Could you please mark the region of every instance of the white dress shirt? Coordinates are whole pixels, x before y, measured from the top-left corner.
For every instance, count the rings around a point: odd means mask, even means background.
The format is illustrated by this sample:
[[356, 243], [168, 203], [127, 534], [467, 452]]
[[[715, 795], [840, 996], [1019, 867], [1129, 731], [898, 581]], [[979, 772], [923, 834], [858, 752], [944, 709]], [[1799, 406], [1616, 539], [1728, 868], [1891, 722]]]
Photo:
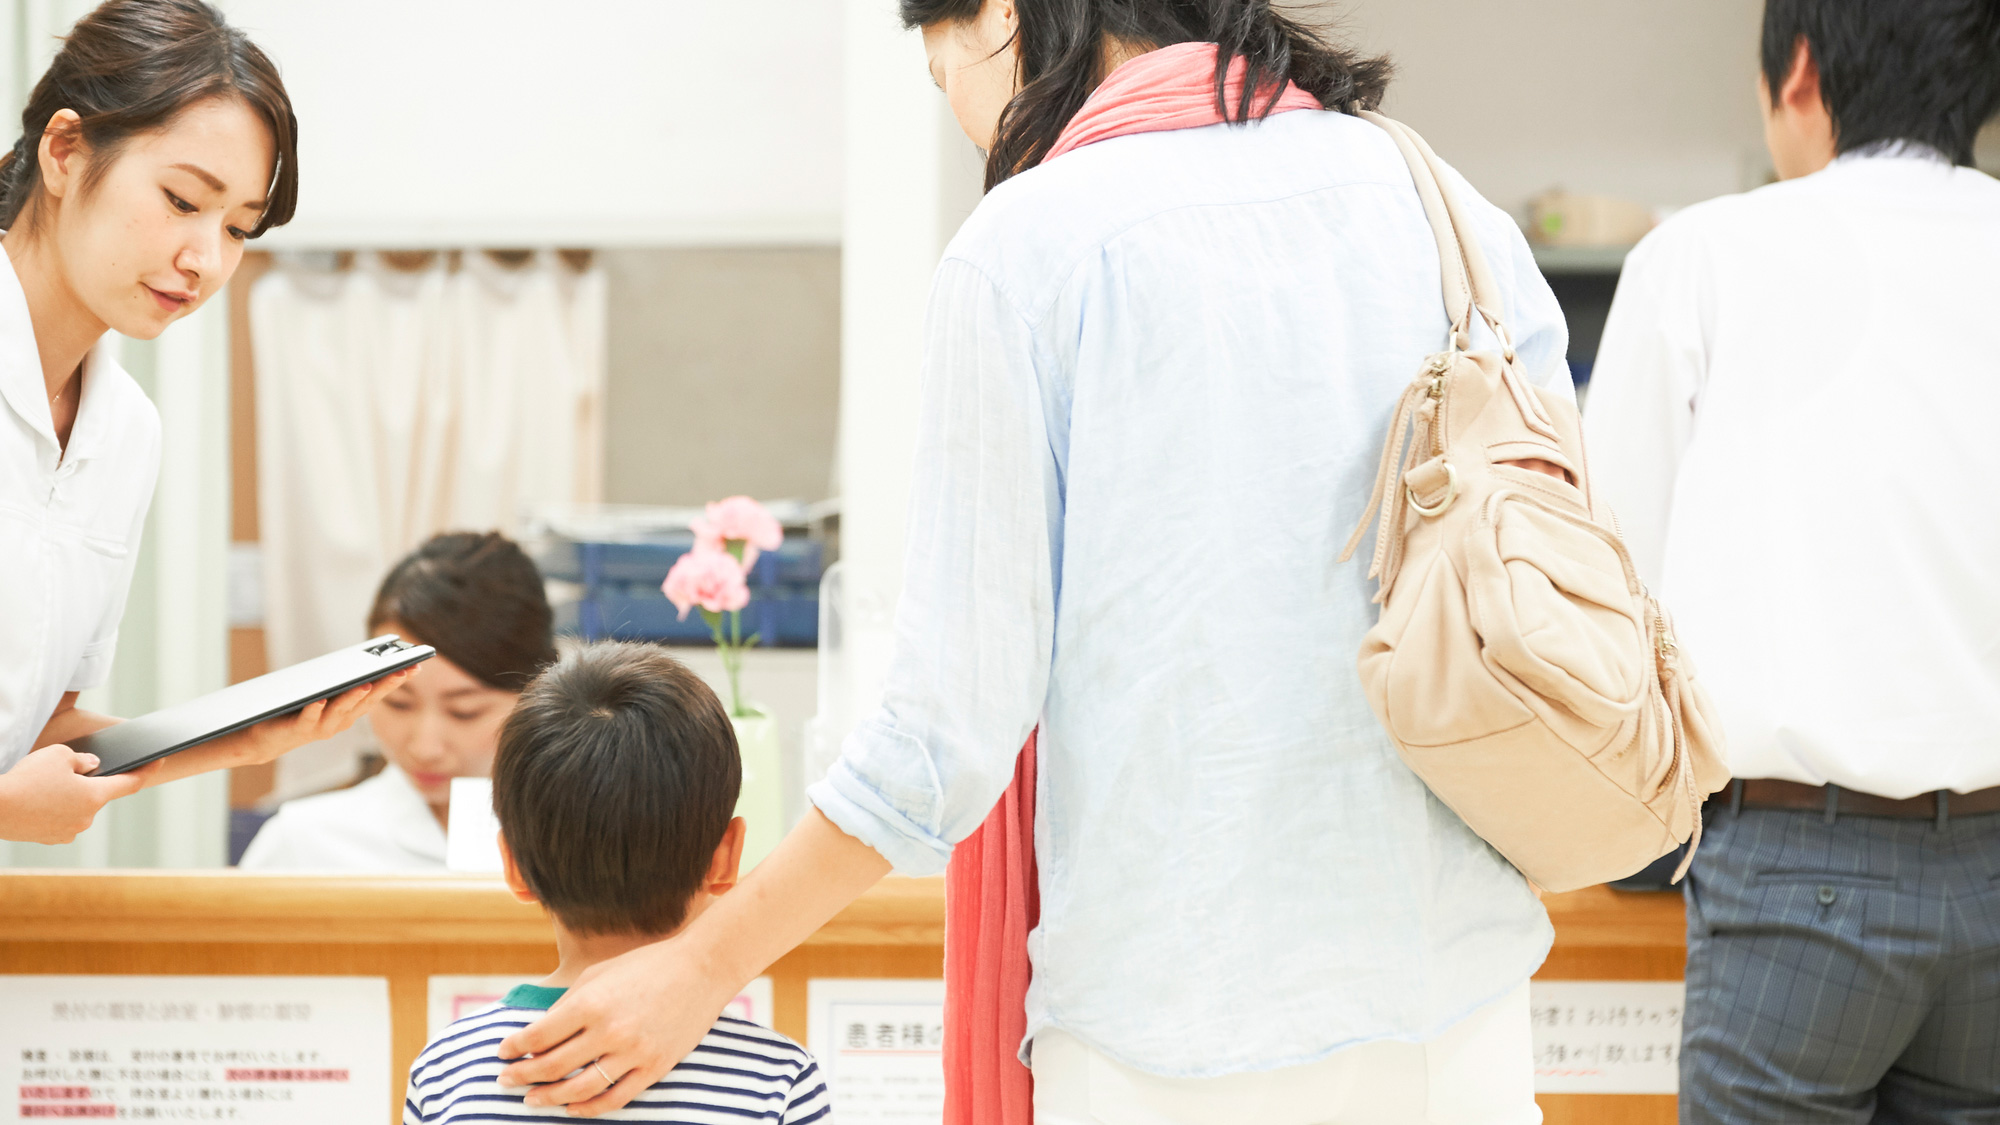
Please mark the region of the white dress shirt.
[[288, 801], [262, 826], [239, 862], [241, 869], [373, 873], [409, 871], [441, 871], [446, 869], [447, 837], [428, 804], [400, 769], [391, 763], [375, 776], [349, 788]]
[[57, 442], [35, 337], [24, 293], [4, 249], [0, 249], [0, 456], [0, 772], [10, 768], [29, 752], [64, 693], [96, 687], [108, 676], [144, 523], [160, 466], [160, 425], [154, 405], [100, 344], [85, 362], [78, 410], [66, 452]]
[[[1367, 500], [1393, 406], [1447, 332], [1435, 243], [1404, 161], [1382, 129], [1341, 113], [1296, 111], [1261, 123], [1129, 135], [1083, 147], [1017, 177], [989, 193], [949, 247], [933, 284], [905, 578], [883, 708], [855, 732], [811, 798], [830, 819], [910, 873], [936, 872], [995, 805], [1030, 729], [1041, 726], [1035, 835], [1041, 883], [1026, 1034], [1054, 1027], [1120, 1061], [1157, 1075], [1196, 1077], [1302, 1064], [1361, 1041], [1429, 1038], [1521, 984], [1543, 959], [1552, 932], [1526, 882], [1404, 767], [1371, 711], [1356, 673], [1357, 647], [1377, 617], [1365, 560], [1334, 561]], [[1517, 227], [1457, 180], [1512, 311], [1511, 329], [1533, 380], [1569, 394], [1563, 319]]]
[[1829, 784], [1899, 799], [1941, 788], [1964, 792], [2000, 784], [2000, 404], [2000, 181], [1907, 148], [1896, 154], [1845, 155], [1822, 172], [1685, 209], [1654, 230], [1628, 257], [1599, 350], [1585, 417], [1592, 471], [1619, 514], [1640, 570], [1676, 617], [1680, 639], [1720, 710], [1735, 775]]

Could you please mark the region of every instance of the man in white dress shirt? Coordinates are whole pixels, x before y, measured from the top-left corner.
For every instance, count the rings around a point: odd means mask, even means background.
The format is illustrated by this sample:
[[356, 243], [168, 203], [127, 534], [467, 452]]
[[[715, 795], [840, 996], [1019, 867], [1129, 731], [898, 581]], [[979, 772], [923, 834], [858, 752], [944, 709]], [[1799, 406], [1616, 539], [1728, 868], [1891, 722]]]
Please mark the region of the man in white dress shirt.
[[1688, 208], [1656, 229], [1629, 256], [1599, 352], [1585, 420], [1596, 476], [1619, 513], [1643, 577], [1659, 590], [1722, 713], [1736, 782], [1710, 804], [1710, 826], [1687, 884], [1689, 953], [1681, 1093], [1682, 1122], [2000, 1122], [2000, 427], [2000, 182], [1970, 167], [1975, 132], [2000, 108], [2000, 3], [1985, 0], [1767, 0], [1760, 91], [1779, 184]]

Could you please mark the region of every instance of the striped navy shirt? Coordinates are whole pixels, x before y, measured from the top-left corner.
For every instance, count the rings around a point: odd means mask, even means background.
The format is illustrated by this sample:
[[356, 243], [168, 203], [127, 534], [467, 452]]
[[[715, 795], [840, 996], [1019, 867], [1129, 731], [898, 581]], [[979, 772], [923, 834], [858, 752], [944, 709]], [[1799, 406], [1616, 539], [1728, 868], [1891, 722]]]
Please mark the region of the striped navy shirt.
[[[675, 1122], [684, 1125], [744, 1125], [749, 1122], [805, 1125], [830, 1119], [830, 1100], [818, 1064], [802, 1047], [775, 1031], [738, 1019], [723, 1016], [689, 1056], [625, 1108], [600, 1118], [607, 1121]], [[499, 1005], [457, 1020], [423, 1051], [412, 1066], [403, 1125], [500, 1121], [566, 1122], [573, 1119], [560, 1107], [530, 1107], [524, 1104], [525, 1088], [500, 1088], [495, 1079], [504, 1065], [496, 1053], [503, 1038], [533, 1021], [566, 990], [524, 984], [510, 991]]]

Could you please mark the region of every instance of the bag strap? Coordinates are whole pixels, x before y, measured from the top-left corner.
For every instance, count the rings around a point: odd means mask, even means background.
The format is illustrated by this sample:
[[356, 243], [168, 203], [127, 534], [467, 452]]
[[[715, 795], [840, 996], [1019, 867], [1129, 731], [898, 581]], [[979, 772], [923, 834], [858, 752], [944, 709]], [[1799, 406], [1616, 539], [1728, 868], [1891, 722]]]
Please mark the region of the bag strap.
[[1503, 325], [1507, 314], [1504, 295], [1491, 272], [1476, 237], [1468, 233], [1475, 229], [1443, 172], [1444, 165], [1420, 135], [1402, 123], [1371, 111], [1361, 111], [1359, 116], [1385, 130], [1396, 143], [1407, 164], [1431, 226], [1439, 253], [1444, 299], [1453, 334], [1452, 344], [1460, 351], [1470, 348], [1469, 329], [1471, 312], [1477, 311], [1501, 341], [1504, 357], [1511, 363], [1514, 357], [1511, 340]]
[[[1515, 354], [1504, 324], [1505, 302], [1476, 238], [1465, 233], [1475, 229], [1443, 173], [1444, 165], [1423, 139], [1405, 125], [1368, 110], [1359, 115], [1388, 133], [1405, 159], [1434, 235], [1440, 264], [1444, 302], [1451, 323], [1448, 346], [1405, 391], [1392, 418], [1369, 502], [1337, 560], [1344, 563], [1352, 558], [1368, 528], [1379, 517], [1375, 549], [1367, 577], [1379, 580], [1374, 600], [1384, 603], [1401, 568], [1406, 516], [1398, 485], [1419, 457], [1424, 440], [1438, 420], [1436, 409], [1424, 400], [1435, 395], [1435, 386], [1425, 386], [1424, 375], [1445, 376], [1459, 354], [1470, 350], [1470, 318], [1476, 310], [1502, 345], [1501, 379], [1529, 428], [1552, 441], [1559, 435], [1552, 420], [1514, 368]], [[1414, 425], [1416, 432], [1406, 447], [1406, 436]]]

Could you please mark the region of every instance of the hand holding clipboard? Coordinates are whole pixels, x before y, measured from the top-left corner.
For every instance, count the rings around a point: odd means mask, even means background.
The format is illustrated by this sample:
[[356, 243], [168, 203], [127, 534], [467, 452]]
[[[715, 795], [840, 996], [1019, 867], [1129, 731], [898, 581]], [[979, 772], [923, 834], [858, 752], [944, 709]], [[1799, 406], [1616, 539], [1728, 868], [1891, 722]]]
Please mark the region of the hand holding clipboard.
[[435, 651], [386, 636], [243, 682], [177, 706], [38, 748], [0, 777], [0, 839], [47, 843], [65, 843], [90, 825], [98, 810], [110, 801], [149, 786], [213, 770], [266, 763], [299, 746], [341, 733], [415, 671], [414, 666]]
[[101, 730], [69, 742], [72, 750], [100, 760], [92, 776], [110, 776], [136, 770], [152, 762], [231, 737], [232, 760], [193, 769], [168, 767], [159, 782], [222, 766], [261, 764], [307, 742], [331, 736], [351, 725], [371, 698], [394, 688], [436, 650], [387, 634]]

